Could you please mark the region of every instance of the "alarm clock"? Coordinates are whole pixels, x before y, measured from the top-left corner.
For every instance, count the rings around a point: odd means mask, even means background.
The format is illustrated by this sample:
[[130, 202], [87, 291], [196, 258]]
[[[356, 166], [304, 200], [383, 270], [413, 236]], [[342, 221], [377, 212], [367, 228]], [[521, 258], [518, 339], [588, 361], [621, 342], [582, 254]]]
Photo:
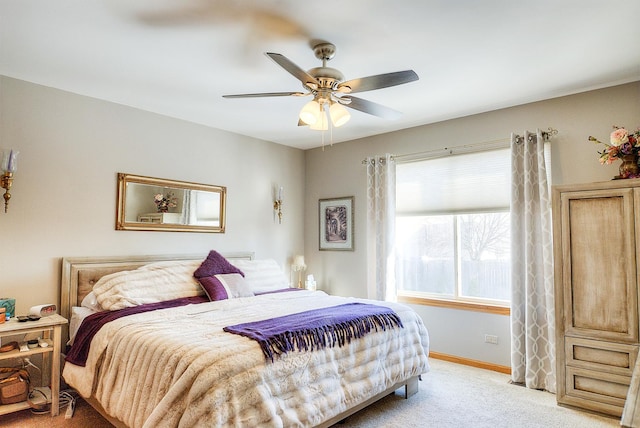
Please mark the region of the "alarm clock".
[[32, 315], [43, 317], [49, 316], [57, 313], [57, 308], [55, 304], [44, 304], [42, 305], [37, 305], [30, 308], [29, 314]]

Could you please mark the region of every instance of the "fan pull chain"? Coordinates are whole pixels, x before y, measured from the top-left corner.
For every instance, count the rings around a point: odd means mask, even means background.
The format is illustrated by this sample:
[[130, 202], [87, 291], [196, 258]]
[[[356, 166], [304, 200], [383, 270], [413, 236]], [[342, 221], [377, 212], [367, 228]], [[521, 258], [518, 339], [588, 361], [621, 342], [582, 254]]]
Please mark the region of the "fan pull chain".
[[330, 117], [328, 119], [329, 124], [330, 136], [330, 146], [334, 145], [333, 144], [333, 129], [334, 127]]

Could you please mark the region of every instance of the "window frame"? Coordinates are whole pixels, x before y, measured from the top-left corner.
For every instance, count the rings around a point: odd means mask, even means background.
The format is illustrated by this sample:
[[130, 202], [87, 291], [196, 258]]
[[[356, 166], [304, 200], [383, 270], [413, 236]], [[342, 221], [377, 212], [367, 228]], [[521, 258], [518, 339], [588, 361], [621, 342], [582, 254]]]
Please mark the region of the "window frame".
[[[497, 207], [493, 209], [479, 209], [478, 211], [470, 210], [466, 212], [457, 212], [453, 211], [440, 213], [440, 215], [450, 215], [454, 217], [454, 238], [455, 244], [454, 248], [455, 266], [455, 296], [434, 293], [415, 291], [404, 291], [396, 287], [396, 297], [399, 302], [429, 306], [481, 312], [502, 315], [510, 315], [511, 301], [461, 296], [462, 284], [460, 280], [462, 260], [459, 256], [460, 249], [459, 224], [458, 216], [463, 214], [484, 213], [510, 212], [510, 207]], [[451, 152], [441, 156], [427, 156], [421, 159], [413, 157], [401, 163], [413, 163], [411, 162], [433, 160], [451, 155], [463, 155], [486, 151], [501, 150], [509, 147], [508, 143], [476, 150], [464, 150], [458, 153]], [[415, 213], [411, 214], [406, 213], [395, 217], [405, 217], [426, 216]]]
[[[474, 212], [466, 213], [458, 213], [443, 214], [453, 216], [454, 238], [454, 260], [455, 272], [454, 296], [444, 294], [419, 291], [407, 291], [397, 288], [396, 293], [399, 302], [421, 304], [431, 306], [445, 307], [508, 315], [510, 312], [511, 301], [507, 300], [495, 299], [467, 296], [462, 295], [461, 266], [462, 261], [460, 248], [459, 219], [460, 215], [474, 214]], [[509, 212], [508, 208], [488, 212], [484, 210], [480, 213], [488, 213]], [[402, 217], [427, 217], [425, 216], [399, 216]]]
[[510, 315], [510, 306], [489, 304], [490, 303], [471, 302], [441, 298], [421, 296], [417, 296], [410, 292], [397, 292], [397, 302], [420, 305], [445, 308], [481, 312], [500, 315]]

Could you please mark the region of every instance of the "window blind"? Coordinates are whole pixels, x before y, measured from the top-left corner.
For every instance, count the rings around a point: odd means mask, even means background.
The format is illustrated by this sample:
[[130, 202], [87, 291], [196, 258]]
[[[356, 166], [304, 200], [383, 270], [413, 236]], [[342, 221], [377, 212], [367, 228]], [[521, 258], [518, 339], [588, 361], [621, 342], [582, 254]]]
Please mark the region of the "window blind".
[[396, 164], [396, 216], [429, 215], [508, 210], [510, 205], [510, 148], [462, 154]]

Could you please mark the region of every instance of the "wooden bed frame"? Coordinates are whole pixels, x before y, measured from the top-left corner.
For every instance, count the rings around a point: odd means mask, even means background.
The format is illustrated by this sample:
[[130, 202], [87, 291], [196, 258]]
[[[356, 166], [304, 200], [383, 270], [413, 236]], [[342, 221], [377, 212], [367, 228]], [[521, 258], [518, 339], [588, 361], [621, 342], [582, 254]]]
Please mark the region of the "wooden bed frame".
[[[71, 307], [80, 305], [85, 296], [90, 293], [94, 285], [102, 276], [119, 271], [135, 269], [143, 265], [154, 262], [176, 260], [202, 260], [206, 259], [206, 254], [189, 255], [149, 255], [102, 257], [68, 257], [62, 259], [61, 292], [60, 314], [67, 319], [71, 320]], [[319, 425], [318, 427], [329, 427], [341, 421], [386, 396], [392, 394], [398, 389], [404, 387], [404, 397], [408, 398], [418, 392], [418, 385], [419, 375], [397, 384]], [[109, 416], [93, 396], [89, 398], [83, 398], [114, 426], [120, 428], [128, 428], [122, 422]], [[234, 253], [223, 253], [224, 257], [230, 260], [238, 259], [251, 260], [255, 257], [253, 252], [238, 252]], [[63, 344], [69, 340], [68, 327], [64, 325], [62, 334]]]

